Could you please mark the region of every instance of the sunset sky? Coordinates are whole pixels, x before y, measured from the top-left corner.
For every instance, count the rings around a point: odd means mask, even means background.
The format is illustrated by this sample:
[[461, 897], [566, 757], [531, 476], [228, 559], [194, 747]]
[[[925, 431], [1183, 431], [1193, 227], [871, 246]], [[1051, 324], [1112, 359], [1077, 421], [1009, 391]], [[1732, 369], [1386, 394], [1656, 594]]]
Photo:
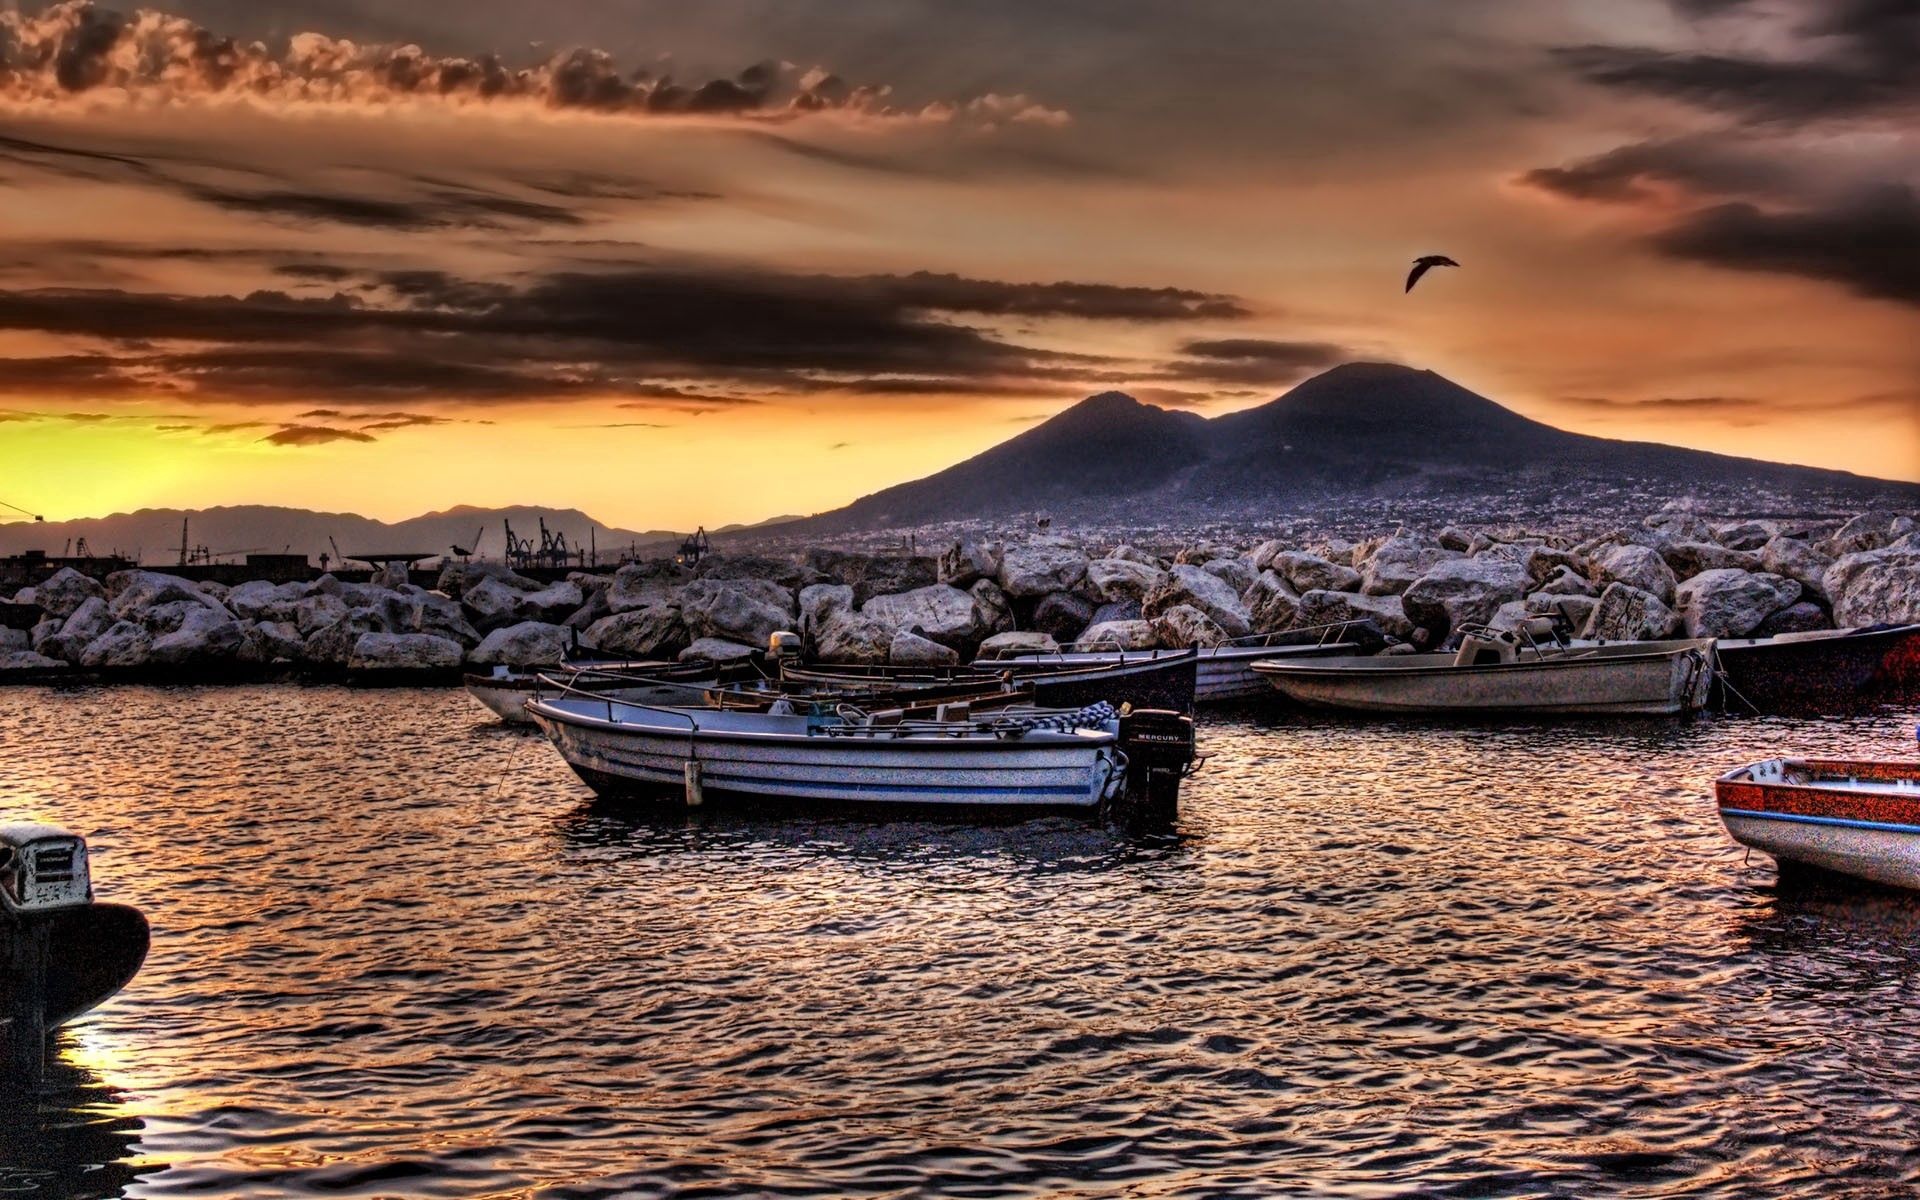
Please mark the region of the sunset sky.
[[[678, 529], [822, 510], [974, 454], [1096, 390], [1215, 413], [1266, 401], [1307, 375], [1353, 357], [1427, 366], [1532, 417], [1577, 430], [1920, 480], [1920, 0], [1446, 0], [410, 0], [176, 0], [160, 11], [31, 4], [0, 13], [0, 496], [54, 519], [152, 506], [281, 503], [395, 519], [463, 503], [573, 505], [617, 526]], [[1401, 293], [1409, 260], [1438, 251], [1462, 262]]]

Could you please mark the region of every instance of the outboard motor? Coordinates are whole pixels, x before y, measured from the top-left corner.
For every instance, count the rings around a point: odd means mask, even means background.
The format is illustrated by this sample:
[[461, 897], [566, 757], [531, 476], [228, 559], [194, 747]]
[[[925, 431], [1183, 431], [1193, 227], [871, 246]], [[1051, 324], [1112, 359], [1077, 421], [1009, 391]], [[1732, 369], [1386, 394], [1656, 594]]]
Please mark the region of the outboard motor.
[[768, 657], [775, 668], [780, 669], [790, 664], [797, 664], [801, 661], [803, 650], [803, 641], [800, 634], [783, 630], [770, 633], [768, 640]]
[[1118, 743], [1127, 760], [1125, 784], [1110, 815], [1129, 828], [1166, 828], [1177, 820], [1180, 785], [1196, 764], [1194, 722], [1190, 716], [1166, 709], [1135, 709], [1120, 715]]
[[85, 840], [57, 826], [22, 821], [0, 826], [0, 909], [11, 917], [91, 903], [92, 895]]

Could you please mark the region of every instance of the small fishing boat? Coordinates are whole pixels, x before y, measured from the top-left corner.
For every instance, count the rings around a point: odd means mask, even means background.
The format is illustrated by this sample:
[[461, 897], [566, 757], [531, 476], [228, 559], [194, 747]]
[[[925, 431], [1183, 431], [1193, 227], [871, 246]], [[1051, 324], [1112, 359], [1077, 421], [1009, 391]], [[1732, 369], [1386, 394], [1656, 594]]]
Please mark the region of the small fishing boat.
[[1716, 797], [1722, 822], [1735, 841], [1773, 856], [1783, 868], [1796, 864], [1899, 888], [1920, 889], [1920, 762], [1807, 759], [1771, 759], [1729, 771], [1716, 781]]
[[981, 660], [964, 667], [922, 668], [782, 664], [781, 677], [784, 682], [854, 691], [866, 689], [882, 693], [929, 687], [968, 685], [992, 689], [1016, 685], [1029, 692], [1034, 705], [1051, 708], [1078, 708], [1098, 703], [1192, 713], [1196, 698], [1198, 656], [1191, 650], [1140, 652], [1108, 662], [1064, 663], [1053, 659]]
[[1890, 664], [1920, 645], [1920, 624], [1781, 634], [1763, 638], [1718, 639], [1715, 647], [1719, 670], [1713, 700], [1715, 707], [1734, 712], [1820, 713], [1847, 710], [1884, 699], [1895, 670]]
[[556, 679], [585, 689], [623, 694], [635, 689], [666, 683], [692, 684], [740, 680], [759, 673], [736, 669], [724, 672], [712, 662], [673, 663], [657, 661], [570, 660], [551, 666], [521, 669], [498, 665], [487, 671], [471, 671], [462, 676], [467, 692], [507, 724], [530, 724], [523, 707], [535, 695], [550, 694], [557, 690]]
[[1468, 627], [1457, 652], [1256, 662], [1251, 669], [1292, 700], [1313, 707], [1380, 713], [1431, 713], [1535, 716], [1677, 714], [1704, 707], [1711, 677], [1711, 639], [1566, 645], [1536, 642], [1525, 633]]
[[1192, 719], [1172, 712], [1139, 710], [1122, 717], [1106, 704], [1075, 711], [1041, 709], [1018, 703], [976, 705], [969, 701], [871, 711], [844, 704], [777, 703], [768, 711], [633, 704], [570, 689], [529, 701], [526, 711], [581, 779], [602, 796], [668, 796], [693, 807], [719, 799], [792, 808], [919, 810], [975, 817], [1072, 813], [1089, 816], [1127, 811], [1172, 814], [1179, 784], [1193, 762]]
[[1353, 655], [1361, 649], [1357, 642], [1341, 640], [1287, 640], [1289, 635], [1257, 635], [1215, 647], [1192, 650], [1121, 650], [1077, 643], [1049, 653], [1017, 653], [998, 658], [977, 660], [972, 665], [977, 669], [1001, 669], [1011, 664], [1022, 669], [1113, 667], [1151, 662], [1168, 657], [1193, 655], [1195, 671], [1194, 704], [1224, 703], [1270, 696], [1269, 685], [1251, 670], [1255, 662]]

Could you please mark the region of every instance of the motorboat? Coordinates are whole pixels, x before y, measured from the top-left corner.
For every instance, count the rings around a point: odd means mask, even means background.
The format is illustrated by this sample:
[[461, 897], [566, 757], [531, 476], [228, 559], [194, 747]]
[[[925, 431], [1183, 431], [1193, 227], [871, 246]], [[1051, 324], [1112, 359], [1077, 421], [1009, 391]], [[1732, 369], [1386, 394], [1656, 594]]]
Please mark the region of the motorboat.
[[1898, 699], [1894, 692], [1899, 662], [1920, 652], [1920, 623], [1790, 633], [1758, 638], [1723, 638], [1716, 641], [1718, 672], [1714, 699], [1715, 707], [1732, 712], [1820, 713], [1846, 710], [1886, 699]]
[[1920, 762], [1775, 758], [1741, 767], [1722, 775], [1715, 784], [1719, 814], [1729, 834], [1741, 844], [1773, 856], [1783, 869], [1798, 865], [1894, 887], [1920, 890]]
[[649, 689], [645, 695], [631, 695], [635, 699], [657, 698], [671, 702], [675, 697], [653, 695], [657, 684], [714, 684], [739, 681], [760, 675], [756, 670], [733, 669], [724, 671], [714, 663], [703, 661], [680, 663], [646, 660], [604, 660], [570, 659], [554, 665], [525, 668], [496, 665], [485, 671], [469, 671], [462, 676], [465, 688], [472, 697], [507, 724], [530, 724], [523, 707], [533, 696], [555, 692], [559, 679], [584, 689], [630, 694], [635, 687]]
[[662, 797], [693, 807], [721, 800], [801, 810], [902, 809], [977, 817], [1058, 813], [1172, 817], [1179, 788], [1194, 759], [1191, 717], [1162, 710], [1136, 710], [1123, 716], [1106, 703], [1075, 710], [1037, 708], [1018, 699], [977, 706], [969, 700], [885, 709], [782, 699], [765, 710], [637, 704], [568, 688], [530, 701], [525, 710], [581, 779], [602, 796]]
[[1291, 661], [1269, 660], [1253, 663], [1250, 669], [1293, 701], [1313, 707], [1380, 713], [1434, 713], [1536, 716], [1675, 714], [1699, 710], [1706, 702], [1711, 676], [1712, 639], [1579, 644], [1534, 640], [1540, 629], [1495, 630], [1482, 626], [1466, 626], [1457, 651]]
[[1099, 703], [1191, 713], [1197, 697], [1198, 658], [1193, 650], [1140, 652], [1107, 661], [1064, 662], [1053, 659], [1009, 659], [979, 660], [968, 666], [926, 668], [782, 664], [781, 677], [784, 682], [821, 687], [883, 692], [968, 684], [976, 687], [1025, 689], [1036, 706], [1058, 708], [1077, 708]]
[[1271, 696], [1270, 686], [1251, 669], [1258, 662], [1356, 655], [1362, 648], [1358, 642], [1333, 637], [1312, 641], [1298, 634], [1256, 635], [1212, 647], [1193, 649], [1122, 650], [1108, 645], [1075, 642], [1058, 651], [1014, 653], [997, 658], [976, 660], [972, 665], [977, 669], [1003, 669], [1010, 664], [1021, 669], [1116, 667], [1154, 662], [1158, 659], [1193, 654], [1195, 670], [1194, 704], [1226, 703]]

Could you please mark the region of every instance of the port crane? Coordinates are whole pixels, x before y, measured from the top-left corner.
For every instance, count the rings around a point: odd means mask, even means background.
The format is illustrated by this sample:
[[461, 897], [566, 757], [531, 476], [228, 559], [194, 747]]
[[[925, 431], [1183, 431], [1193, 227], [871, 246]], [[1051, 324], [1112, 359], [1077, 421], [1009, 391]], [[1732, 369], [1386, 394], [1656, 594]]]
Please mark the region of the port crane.
[[19, 506], [0, 500], [0, 507], [12, 510], [30, 518], [35, 522], [44, 523], [44, 516], [32, 512]]

